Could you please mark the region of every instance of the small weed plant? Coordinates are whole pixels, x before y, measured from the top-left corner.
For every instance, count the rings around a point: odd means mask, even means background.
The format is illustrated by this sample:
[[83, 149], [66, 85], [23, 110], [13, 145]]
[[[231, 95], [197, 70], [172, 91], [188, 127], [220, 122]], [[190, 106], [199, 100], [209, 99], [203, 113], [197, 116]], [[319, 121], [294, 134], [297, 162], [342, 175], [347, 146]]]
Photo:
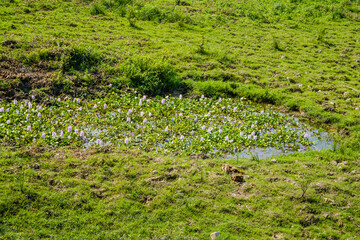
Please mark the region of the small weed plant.
[[137, 18], [136, 11], [132, 6], [128, 5], [128, 7], [126, 17], [130, 26], [136, 28], [137, 26], [136, 27], [136, 22]]
[[207, 52], [205, 48], [205, 45], [206, 41], [204, 35], [202, 36], [202, 40], [201, 42], [198, 46], [198, 48], [196, 50], [197, 53], [202, 54], [206, 54]]
[[308, 189], [312, 182], [312, 181], [309, 175], [307, 174], [300, 174], [297, 178], [297, 180], [296, 178], [298, 184], [301, 189], [302, 193], [300, 197], [302, 199], [304, 199], [306, 193]]

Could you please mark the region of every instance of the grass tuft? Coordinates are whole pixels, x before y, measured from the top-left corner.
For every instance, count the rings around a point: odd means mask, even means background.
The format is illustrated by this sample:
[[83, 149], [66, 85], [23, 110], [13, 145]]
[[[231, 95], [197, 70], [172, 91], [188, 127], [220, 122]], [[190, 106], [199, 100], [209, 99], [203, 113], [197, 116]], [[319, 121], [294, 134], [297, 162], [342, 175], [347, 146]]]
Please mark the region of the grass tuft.
[[91, 15], [105, 15], [105, 11], [102, 4], [99, 2], [94, 2], [91, 6], [90, 11]]

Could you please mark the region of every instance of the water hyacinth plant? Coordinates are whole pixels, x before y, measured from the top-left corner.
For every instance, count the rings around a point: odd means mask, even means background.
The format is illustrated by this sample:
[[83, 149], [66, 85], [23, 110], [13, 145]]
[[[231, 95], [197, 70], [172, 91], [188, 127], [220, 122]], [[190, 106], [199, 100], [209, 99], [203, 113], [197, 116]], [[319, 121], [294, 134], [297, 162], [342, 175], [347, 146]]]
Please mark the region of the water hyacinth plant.
[[[210, 99], [202, 96], [198, 99], [193, 99], [178, 97], [155, 98], [145, 102], [146, 97], [133, 92], [122, 92], [118, 94], [112, 93], [107, 99], [97, 99], [93, 101], [79, 100], [65, 100], [55, 103], [56, 99], [45, 99], [42, 105], [28, 102], [29, 108], [20, 108], [27, 102], [21, 101], [4, 102], [0, 103], [0, 138], [3, 144], [20, 146], [30, 144], [36, 138], [38, 144], [57, 146], [72, 145], [85, 148], [94, 145], [130, 145], [147, 151], [168, 152], [180, 152], [184, 154], [202, 153], [210, 155], [232, 154], [254, 148], [262, 148], [273, 147], [286, 151], [309, 147], [313, 143], [309, 141], [309, 127], [291, 118], [271, 109], [253, 105], [246, 103], [239, 99], [224, 98], [220, 100]], [[104, 106], [103, 109], [96, 106]], [[36, 107], [42, 106], [41, 110]]]

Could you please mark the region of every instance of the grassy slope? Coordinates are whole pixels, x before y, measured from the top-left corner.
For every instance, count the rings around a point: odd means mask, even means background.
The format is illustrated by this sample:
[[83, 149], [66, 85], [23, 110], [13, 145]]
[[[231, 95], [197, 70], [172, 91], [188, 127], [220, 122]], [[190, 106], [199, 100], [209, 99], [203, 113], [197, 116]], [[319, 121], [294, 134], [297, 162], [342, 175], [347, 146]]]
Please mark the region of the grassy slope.
[[[61, 149], [48, 152], [34, 148], [29, 151], [13, 151], [9, 149], [1, 153], [1, 209], [2, 221], [0, 232], [5, 239], [52, 237], [64, 239], [92, 239], [96, 238], [135, 239], [208, 239], [211, 232], [220, 231], [224, 239], [266, 239], [279, 238], [292, 239], [296, 238], [321, 239], [357, 239], [359, 235], [359, 174], [352, 171], [360, 172], [359, 154], [332, 152], [313, 153], [277, 158], [277, 164], [265, 159], [260, 163], [250, 160], [188, 159], [150, 155], [133, 150], [118, 150], [100, 149], [86, 151]], [[245, 172], [246, 183], [238, 185], [231, 180], [230, 176], [221, 171], [221, 165], [226, 162], [237, 166]], [[304, 198], [300, 198], [301, 194], [300, 183], [308, 181], [312, 182]]]
[[[336, 123], [342, 128], [349, 128], [358, 124], [359, 88], [358, 84], [359, 72], [359, 43], [356, 34], [359, 29], [357, 22], [359, 6], [357, 1], [344, 1], [340, 3], [304, 1], [297, 3], [266, 1], [260, 5], [257, 1], [249, 1], [239, 4], [220, 1], [216, 3], [206, 1], [196, 2], [189, 2], [190, 6], [176, 6], [174, 1], [156, 1], [151, 3], [136, 4], [132, 7], [110, 5], [105, 3], [116, 1], [103, 1], [104, 3], [70, 2], [26, 2], [16, 1], [12, 4], [3, 4], [2, 22], [0, 28], [5, 34], [1, 36], [2, 45], [0, 49], [3, 59], [19, 59], [42, 77], [45, 72], [50, 72], [40, 84], [36, 77], [12, 76], [5, 74], [6, 80], [1, 89], [6, 96], [14, 96], [10, 89], [24, 89], [24, 85], [28, 86], [24, 92], [38, 88], [47, 93], [78, 95], [85, 95], [95, 87], [100, 91], [101, 87], [112, 82], [115, 87], [134, 86], [128, 78], [136, 72], [143, 75], [150, 75], [140, 66], [143, 59], [164, 65], [171, 64], [186, 83], [188, 94], [198, 94], [203, 91], [208, 95], [236, 95], [248, 97], [257, 101], [281, 104], [290, 110], [305, 112], [316, 121], [324, 123]], [[90, 52], [100, 58], [99, 62], [89, 63], [86, 54], [82, 52], [77, 57], [84, 58], [85, 66], [76, 71], [77, 61], [68, 67], [64, 67], [65, 60], [60, 58], [66, 50], [73, 49], [75, 45], [91, 47]], [[150, 21], [137, 20], [136, 27], [130, 27], [127, 18], [130, 9], [134, 9], [139, 19], [150, 19]], [[104, 10], [104, 15], [90, 15], [95, 5]], [[17, 44], [11, 45], [5, 41], [17, 40]], [[267, 88], [271, 94], [264, 94]], [[70, 66], [75, 66], [75, 70], [71, 71]], [[107, 10], [105, 6], [113, 6]]]
[[[137, 79], [156, 76], [162, 81], [180, 77], [185, 84], [179, 89], [190, 95], [196, 94], [242, 96], [264, 103], [274, 103], [289, 111], [294, 111], [342, 132], [343, 144], [336, 152], [311, 153], [279, 158], [276, 164], [265, 161], [259, 163], [246, 160], [229, 162], [244, 167], [245, 173], [253, 177], [239, 187], [220, 171], [221, 160], [181, 159], [116, 150], [111, 153], [78, 153], [74, 150], [54, 150], [48, 153], [37, 153], [3, 148], [1, 159], [1, 221], [0, 234], [6, 238], [48, 237], [89, 239], [94, 237], [133, 238], [207, 238], [212, 231], [220, 231], [225, 238], [315, 238], [346, 239], [357, 238], [359, 221], [358, 182], [359, 160], [359, 81], [359, 42], [357, 38], [359, 5], [357, 1], [288, 1], [261, 1], [232, 2], [226, 1], [187, 1], [191, 6], [175, 6], [176, 1], [155, 1], [144, 3], [141, 9], [138, 4], [117, 6], [109, 1], [94, 3], [87, 1], [14, 1], [1, 1], [0, 28], [1, 89], [2, 97], [26, 97], [29, 91], [39, 96], [43, 93], [83, 96], [103, 96], [109, 82], [115, 87], [132, 86]], [[304, 199], [300, 199], [301, 192], [297, 178], [303, 179], [307, 172], [313, 182]], [[137, 12], [136, 27], [130, 27], [126, 17], [132, 8]], [[96, 6], [104, 11], [104, 15], [92, 15]], [[177, 74], [160, 75], [167, 72], [170, 64]], [[164, 180], [152, 182], [147, 179], [161, 175]], [[142, 65], [149, 59], [157, 68]], [[163, 14], [154, 14], [155, 8]]]

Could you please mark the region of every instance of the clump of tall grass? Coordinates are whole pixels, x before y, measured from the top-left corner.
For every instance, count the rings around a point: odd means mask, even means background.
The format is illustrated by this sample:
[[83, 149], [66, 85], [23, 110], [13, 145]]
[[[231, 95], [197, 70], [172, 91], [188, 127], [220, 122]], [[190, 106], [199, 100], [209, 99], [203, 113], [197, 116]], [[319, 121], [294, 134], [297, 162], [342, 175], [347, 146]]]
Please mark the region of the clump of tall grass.
[[154, 96], [158, 95], [162, 95], [169, 92], [172, 92], [178, 89], [183, 85], [180, 78], [177, 74], [174, 68], [165, 60], [156, 61], [146, 57], [136, 57], [130, 59], [121, 65], [118, 70], [121, 75], [114, 80], [115, 85], [122, 87], [126, 86], [130, 87], [135, 88], [139, 91], [145, 94]]
[[272, 43], [273, 49], [279, 51], [283, 51], [283, 49], [282, 49], [278, 40], [275, 36], [272, 36]]
[[98, 2], [96, 2], [92, 4], [90, 10], [91, 15], [105, 15], [105, 11], [103, 7], [103, 5]]
[[87, 69], [90, 69], [100, 63], [103, 58], [102, 57], [100, 53], [94, 49], [90, 47], [71, 47], [66, 49], [65, 48], [65, 53], [62, 57], [61, 62], [61, 69], [64, 71], [68, 71], [72, 69], [74, 70], [83, 71]]

